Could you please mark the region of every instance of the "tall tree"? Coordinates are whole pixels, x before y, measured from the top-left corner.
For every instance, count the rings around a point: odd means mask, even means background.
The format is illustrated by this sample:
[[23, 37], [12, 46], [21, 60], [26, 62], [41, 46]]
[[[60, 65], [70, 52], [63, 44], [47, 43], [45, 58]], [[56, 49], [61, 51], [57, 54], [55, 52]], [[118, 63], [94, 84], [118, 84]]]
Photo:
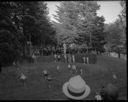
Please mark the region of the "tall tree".
[[41, 45], [42, 41], [48, 39], [48, 41], [54, 42], [54, 40], [55, 30], [53, 29], [51, 24], [48, 19], [47, 14], [48, 14], [47, 9], [46, 3], [42, 2], [1, 2], [0, 5], [0, 65], [3, 64], [11, 63], [15, 60], [19, 58], [17, 57], [21, 55], [24, 53], [24, 55], [26, 55], [25, 51], [27, 45], [27, 41], [31, 41], [33, 45]]
[[[46, 42], [48, 39], [51, 40], [51, 36], [53, 40], [53, 37], [55, 33], [54, 34], [54, 29], [52, 27], [51, 23], [50, 23], [47, 15], [48, 13], [47, 4], [43, 2], [27, 2], [29, 3], [25, 4], [27, 6], [25, 6], [27, 10], [27, 15], [31, 15], [33, 17], [33, 21], [35, 18], [35, 24], [32, 24], [34, 25], [33, 28], [32, 27], [31, 25], [31, 28], [29, 29], [33, 29], [32, 31], [31, 34], [32, 32], [31, 38], [31, 40], [34, 46], [35, 45], [41, 46], [43, 42], [44, 43], [45, 41], [45, 44], [49, 42]], [[29, 24], [28, 27], [30, 27]]]
[[120, 14], [119, 13], [120, 24], [122, 28], [123, 36], [123, 41], [125, 42], [123, 42], [126, 50], [127, 45], [125, 44], [127, 44], [126, 41], [126, 0], [121, 0], [120, 3], [120, 4], [122, 8], [122, 10]]
[[[68, 43], [72, 43], [74, 42], [80, 44], [86, 43], [85, 44], [92, 47], [96, 46], [97, 50], [99, 46], [102, 45], [104, 37], [103, 31], [104, 27], [104, 18], [102, 17], [98, 17], [96, 12], [99, 8], [100, 7], [97, 3], [96, 1], [71, 1], [67, 2], [61, 2], [61, 5], [56, 7], [59, 9], [55, 12], [57, 12], [57, 15], [54, 15], [56, 20], [60, 23], [57, 24], [56, 22], [56, 26], [58, 37], [63, 40], [67, 42]], [[95, 46], [94, 44], [95, 42]]]
[[95, 20], [95, 25], [92, 35], [92, 43], [93, 49], [94, 47], [96, 51], [100, 51], [101, 52], [105, 51], [104, 48], [104, 44], [106, 43], [105, 38], [104, 25], [104, 21], [105, 21], [103, 16], [99, 17], [98, 16]]
[[20, 43], [18, 34], [19, 32], [17, 28], [13, 22], [12, 21], [12, 17], [11, 19], [12, 15], [11, 17], [12, 9], [15, 7], [12, 4], [12, 2], [1, 2], [0, 5], [0, 62], [2, 66], [4, 65], [8, 65], [12, 63], [13, 61], [17, 59], [21, 52], [20, 51], [21, 45]]
[[114, 22], [114, 23], [107, 25], [106, 29], [105, 27], [106, 37], [105, 36], [107, 43], [111, 49], [111, 51], [117, 52], [119, 55], [120, 58], [120, 53], [124, 53], [122, 52], [123, 44], [123, 38], [122, 34], [123, 36], [122, 32], [123, 34], [122, 29], [120, 24], [120, 20], [119, 19]]
[[[22, 44], [24, 48], [24, 55], [26, 51], [27, 50], [25, 50], [27, 46], [28, 46], [27, 41], [31, 42], [32, 45], [37, 46], [41, 46], [43, 42], [44, 43], [46, 39], [50, 39], [52, 42], [53, 37], [50, 36], [54, 36], [55, 32], [53, 30], [53, 28], [52, 28], [47, 16], [48, 12], [46, 3], [37, 1], [38, 2], [15, 2], [17, 3], [16, 6], [17, 8], [19, 5], [18, 11], [16, 10], [14, 10], [18, 12], [14, 14], [17, 14], [14, 19], [14, 22], [18, 22], [15, 24], [17, 24], [22, 32], [23, 37], [21, 38], [24, 39], [24, 43], [23, 41]], [[31, 51], [30, 49], [30, 53], [31, 55]]]
[[54, 17], [62, 24], [58, 25], [62, 27], [61, 28], [60, 30], [58, 29], [57, 28], [59, 35], [60, 33], [60, 39], [61, 37], [62, 41], [69, 43], [73, 42], [74, 38], [77, 36], [76, 31], [76, 27], [73, 25], [76, 24], [77, 16], [76, 10], [75, 7], [76, 7], [75, 2], [71, 1], [67, 2], [61, 2], [61, 6], [59, 6], [61, 7], [57, 6], [58, 10], [57, 13], [58, 15]]

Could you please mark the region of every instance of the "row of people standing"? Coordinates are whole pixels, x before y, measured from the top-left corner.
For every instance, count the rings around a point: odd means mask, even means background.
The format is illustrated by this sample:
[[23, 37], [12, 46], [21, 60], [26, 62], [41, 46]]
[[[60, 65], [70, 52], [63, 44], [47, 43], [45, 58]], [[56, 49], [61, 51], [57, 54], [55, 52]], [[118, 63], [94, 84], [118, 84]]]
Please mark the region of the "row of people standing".
[[[45, 56], [57, 54], [63, 54], [64, 52], [64, 48], [62, 47], [46, 47], [44, 48], [37, 49], [34, 53], [35, 53], [35, 55]], [[90, 50], [84, 49], [86, 48], [78, 49], [71, 49], [71, 48], [67, 46], [66, 53], [66, 54], [70, 54], [83, 53], [90, 52]]]

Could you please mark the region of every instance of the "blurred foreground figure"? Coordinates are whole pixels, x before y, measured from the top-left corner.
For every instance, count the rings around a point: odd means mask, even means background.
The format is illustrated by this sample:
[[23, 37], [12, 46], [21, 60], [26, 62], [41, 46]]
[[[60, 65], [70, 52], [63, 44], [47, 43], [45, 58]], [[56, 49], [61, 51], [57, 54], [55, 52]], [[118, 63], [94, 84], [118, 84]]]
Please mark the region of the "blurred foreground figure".
[[119, 92], [117, 87], [110, 83], [111, 84], [108, 84], [104, 87], [101, 89], [100, 94], [103, 100], [117, 100], [118, 98]]

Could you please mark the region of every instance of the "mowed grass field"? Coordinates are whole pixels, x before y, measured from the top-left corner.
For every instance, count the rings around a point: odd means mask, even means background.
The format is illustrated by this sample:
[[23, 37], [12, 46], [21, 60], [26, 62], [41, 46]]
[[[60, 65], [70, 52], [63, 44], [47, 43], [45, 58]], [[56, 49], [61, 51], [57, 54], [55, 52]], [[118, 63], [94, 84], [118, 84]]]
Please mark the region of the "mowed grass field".
[[[43, 56], [45, 57], [40, 57], [37, 64], [33, 64], [25, 63], [20, 65], [21, 69], [27, 77], [27, 80], [25, 86], [23, 86], [23, 83], [18, 80], [16, 75], [15, 72], [16, 68], [12, 66], [3, 69], [2, 73], [0, 75], [0, 99], [3, 100], [68, 100], [68, 98], [63, 94], [62, 89], [63, 84], [67, 81], [68, 81], [71, 76], [73, 76], [69, 71], [67, 67], [68, 64], [63, 62], [54, 62], [54, 60], [53, 56]], [[106, 85], [108, 83], [112, 83], [118, 87], [119, 89], [119, 99], [124, 100], [128, 99], [127, 98], [127, 73], [126, 60], [115, 58], [104, 56], [97, 56], [97, 63], [95, 64], [90, 64], [76, 63], [77, 68], [83, 68], [83, 73], [82, 77], [90, 87], [91, 91], [90, 95], [86, 98], [83, 100], [94, 100], [95, 92], [100, 89], [102, 85]], [[42, 74], [43, 69], [47, 69], [51, 75], [53, 79], [50, 83], [52, 84], [51, 88], [48, 88], [48, 83], [44, 78]], [[117, 81], [115, 81], [112, 77], [112, 72], [114, 72], [117, 76]], [[58, 65], [60, 65], [60, 71], [62, 72], [57, 72], [56, 67]], [[78, 71], [75, 75], [80, 74], [79, 69]]]

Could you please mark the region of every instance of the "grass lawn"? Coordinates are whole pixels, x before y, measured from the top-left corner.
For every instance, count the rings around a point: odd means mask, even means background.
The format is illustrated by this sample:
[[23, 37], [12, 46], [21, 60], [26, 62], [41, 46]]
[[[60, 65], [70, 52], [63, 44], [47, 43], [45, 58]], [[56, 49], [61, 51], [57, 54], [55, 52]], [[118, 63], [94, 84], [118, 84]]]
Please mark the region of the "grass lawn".
[[[15, 72], [16, 68], [12, 66], [3, 69], [2, 73], [0, 75], [0, 99], [5, 100], [67, 100], [67, 97], [63, 94], [62, 89], [63, 84], [67, 81], [69, 80], [69, 79], [72, 75], [69, 71], [67, 67], [67, 63], [61, 62], [54, 62], [53, 57], [51, 56], [46, 57], [46, 56], [38, 59], [38, 63], [36, 64], [31, 64], [25, 63], [20, 66], [22, 71], [24, 72], [28, 79], [27, 80], [25, 86], [17, 79]], [[83, 68], [84, 70], [82, 77], [90, 87], [91, 91], [90, 95], [84, 100], [94, 100], [95, 91], [99, 89], [103, 85], [107, 84], [108, 83], [113, 83], [119, 88], [120, 92], [120, 98], [118, 99], [122, 99], [126, 100], [127, 94], [127, 75], [126, 64], [126, 60], [115, 58], [103, 56], [98, 56], [96, 64], [87, 64], [85, 65], [81, 63], [76, 63], [77, 68]], [[47, 69], [50, 73], [52, 76], [53, 80], [51, 81], [52, 87], [53, 88], [48, 89], [48, 83], [44, 78], [42, 74], [43, 69]], [[117, 76], [118, 80], [116, 82], [112, 77], [112, 72], [114, 72]], [[56, 67], [59, 63], [61, 69], [60, 73], [56, 71]], [[76, 74], [79, 74], [79, 70], [78, 73]]]

